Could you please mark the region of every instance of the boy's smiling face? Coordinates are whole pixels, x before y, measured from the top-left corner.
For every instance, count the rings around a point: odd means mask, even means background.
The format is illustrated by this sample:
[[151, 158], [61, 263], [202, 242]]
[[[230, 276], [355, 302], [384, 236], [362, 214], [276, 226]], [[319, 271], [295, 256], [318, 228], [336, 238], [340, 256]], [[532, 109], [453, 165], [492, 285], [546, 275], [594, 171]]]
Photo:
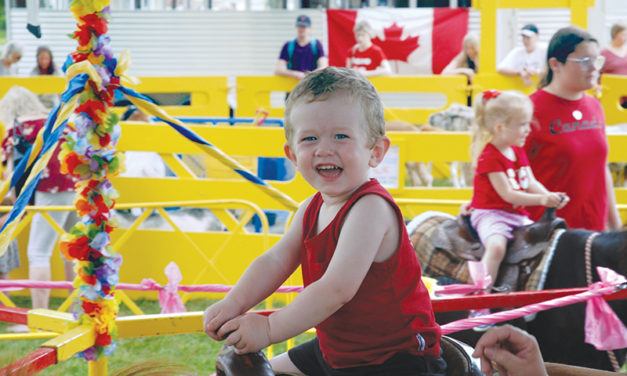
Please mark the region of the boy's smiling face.
[[295, 105], [289, 118], [294, 127], [292, 138], [285, 146], [286, 155], [294, 164], [309, 184], [322, 193], [325, 200], [345, 200], [360, 186], [368, 180], [369, 168], [379, 165], [389, 145], [389, 138], [384, 135], [371, 146], [368, 139], [367, 122], [360, 104], [343, 92], [332, 94], [327, 100], [308, 103], [303, 101]]

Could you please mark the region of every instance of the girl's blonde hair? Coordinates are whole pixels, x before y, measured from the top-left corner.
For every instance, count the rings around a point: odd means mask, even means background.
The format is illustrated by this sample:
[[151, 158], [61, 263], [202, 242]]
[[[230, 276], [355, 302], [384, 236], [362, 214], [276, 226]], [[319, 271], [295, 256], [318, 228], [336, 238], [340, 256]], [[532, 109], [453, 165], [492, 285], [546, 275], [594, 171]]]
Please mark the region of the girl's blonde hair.
[[472, 165], [476, 168], [478, 158], [484, 148], [491, 141], [495, 125], [500, 123], [507, 124], [516, 118], [533, 112], [533, 105], [530, 99], [525, 95], [518, 91], [507, 91], [499, 92], [495, 90], [488, 90], [488, 91], [480, 93], [474, 98], [475, 108], [474, 122], [471, 128], [472, 137], [471, 150]]
[[361, 21], [356, 23], [354, 28], [353, 31], [356, 35], [357, 32], [363, 31], [367, 33], [371, 38], [374, 36], [374, 32], [372, 28], [368, 22], [366, 21]]

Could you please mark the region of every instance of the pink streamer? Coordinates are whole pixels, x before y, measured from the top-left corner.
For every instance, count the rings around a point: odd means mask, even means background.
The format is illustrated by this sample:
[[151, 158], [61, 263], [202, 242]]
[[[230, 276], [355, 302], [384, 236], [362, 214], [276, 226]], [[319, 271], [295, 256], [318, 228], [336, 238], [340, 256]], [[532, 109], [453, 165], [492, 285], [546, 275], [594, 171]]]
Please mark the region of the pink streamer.
[[468, 268], [470, 276], [473, 281], [475, 286], [479, 287], [481, 290], [485, 290], [491, 285], [492, 279], [488, 272], [486, 267], [484, 263], [479, 261], [468, 261]]
[[178, 293], [178, 286], [182, 279], [182, 276], [179, 268], [174, 262], [170, 262], [165, 269], [165, 273], [168, 279], [167, 285], [159, 291], [159, 301], [162, 308], [162, 313], [173, 313], [186, 312], [186, 309]]
[[[585, 330], [585, 342], [591, 344], [598, 350], [610, 350], [619, 349], [627, 347], [627, 329], [620, 319], [616, 315], [607, 302], [602, 297], [594, 297], [587, 301], [586, 309]], [[610, 286], [618, 285], [627, 281], [625, 277], [608, 268], [596, 267], [601, 281], [592, 284], [589, 288], [593, 290], [601, 289]]]
[[179, 284], [182, 279], [182, 276], [179, 268], [176, 263], [171, 262], [165, 267], [165, 272], [168, 282], [164, 288], [162, 286], [152, 279], [143, 279], [140, 285], [149, 290], [158, 290], [159, 294], [159, 302], [162, 309], [161, 314], [172, 313], [186, 312], [186, 309], [179, 295], [178, 294]]
[[524, 316], [546, 310], [554, 308], [586, 301], [594, 297], [610, 294], [616, 291], [616, 286], [609, 286], [596, 289], [590, 290], [577, 294], [562, 297], [530, 305], [506, 311], [499, 312], [473, 318], [464, 319], [452, 322], [441, 326], [442, 334], [446, 335], [460, 331], [470, 329], [480, 325], [488, 325], [515, 319]]
[[459, 295], [461, 296], [487, 289], [490, 285], [492, 281], [491, 277], [487, 272], [485, 264], [479, 261], [468, 261], [467, 263], [470, 276], [473, 281], [473, 284], [455, 284], [440, 286], [436, 289], [435, 293], [439, 295]]
[[[38, 288], [57, 289], [74, 289], [72, 282], [66, 281], [51, 281], [45, 282], [30, 280], [0, 280], [0, 291], [6, 291], [10, 289]], [[203, 284], [194, 286], [184, 285], [178, 285], [178, 291], [189, 292], [200, 292], [225, 293], [231, 290], [233, 286], [217, 284]], [[121, 290], [142, 291], [158, 291], [162, 287], [152, 279], [144, 279], [141, 284], [119, 283], [115, 288]], [[278, 293], [294, 293], [301, 292], [303, 288], [302, 286], [281, 286], [275, 291]]]

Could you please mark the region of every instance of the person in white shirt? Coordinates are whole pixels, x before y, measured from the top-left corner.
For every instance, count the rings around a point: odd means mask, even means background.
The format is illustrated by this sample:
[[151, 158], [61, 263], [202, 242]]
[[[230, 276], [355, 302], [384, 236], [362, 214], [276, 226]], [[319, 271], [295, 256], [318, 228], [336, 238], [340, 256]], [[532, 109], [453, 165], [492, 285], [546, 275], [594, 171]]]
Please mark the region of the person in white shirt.
[[539, 32], [537, 26], [533, 24], [526, 24], [521, 30], [523, 46], [514, 48], [498, 66], [497, 69], [498, 73], [509, 76], [520, 76], [526, 86], [531, 86], [533, 83], [532, 76], [536, 76], [546, 69], [546, 45], [538, 42], [539, 36]]

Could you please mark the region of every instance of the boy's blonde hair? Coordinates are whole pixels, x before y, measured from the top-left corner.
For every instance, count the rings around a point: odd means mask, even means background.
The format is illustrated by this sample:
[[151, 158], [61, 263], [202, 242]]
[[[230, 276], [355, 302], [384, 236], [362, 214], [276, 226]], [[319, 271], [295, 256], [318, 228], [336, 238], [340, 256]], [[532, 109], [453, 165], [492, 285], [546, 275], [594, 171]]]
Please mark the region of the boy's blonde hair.
[[367, 33], [371, 38], [374, 36], [374, 32], [370, 24], [366, 21], [360, 21], [355, 24], [353, 31], [356, 35], [357, 32], [363, 31]]
[[486, 145], [491, 140], [495, 125], [500, 123], [508, 125], [511, 120], [516, 117], [525, 115], [533, 112], [533, 104], [529, 98], [524, 94], [518, 91], [507, 91], [499, 92], [494, 90], [490, 90], [479, 94], [474, 98], [475, 110], [474, 122], [471, 128], [472, 136], [471, 151], [472, 163], [473, 167], [476, 167], [479, 155]]
[[288, 144], [292, 145], [294, 130], [294, 125], [290, 119], [293, 109], [300, 103], [308, 103], [328, 100], [333, 94], [341, 92], [359, 103], [364, 113], [367, 124], [366, 130], [370, 147], [381, 137], [385, 135], [384, 107], [374, 86], [362, 75], [348, 68], [328, 67], [308, 74], [294, 89], [290, 94], [286, 103], [285, 112], [285, 134]]

